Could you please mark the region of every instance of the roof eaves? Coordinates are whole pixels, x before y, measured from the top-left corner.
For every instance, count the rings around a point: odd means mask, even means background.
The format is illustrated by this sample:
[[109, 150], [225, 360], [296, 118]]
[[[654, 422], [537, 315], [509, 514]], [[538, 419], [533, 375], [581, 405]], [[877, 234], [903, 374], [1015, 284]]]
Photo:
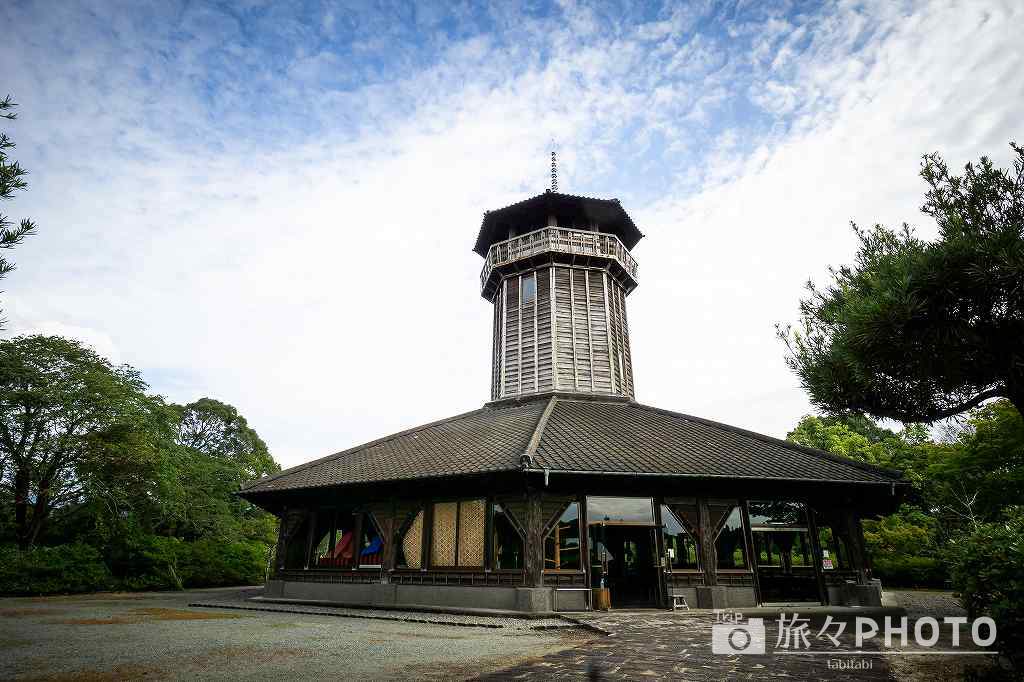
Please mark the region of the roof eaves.
[[540, 468], [531, 468], [522, 470], [528, 473], [566, 474], [575, 475], [595, 475], [637, 477], [660, 477], [698, 479], [755, 480], [782, 480], [809, 483], [819, 483], [881, 485], [908, 485], [905, 481], [864, 480], [858, 481], [842, 481], [824, 478], [809, 478], [777, 477], [736, 474], [696, 474], [660, 472], [566, 469]]
[[488, 410], [487, 406], [418, 426], [349, 448], [303, 464], [288, 468], [276, 474], [247, 483], [239, 492], [243, 493], [248, 491], [257, 492], [263, 492], [255, 489], [259, 486], [269, 482], [307, 470], [315, 466], [337, 459], [364, 449], [376, 446], [407, 435], [473, 415]]
[[895, 484], [910, 485], [903, 477], [901, 471], [871, 464], [847, 458], [822, 450], [805, 446], [719, 422], [686, 414], [633, 402], [636, 407], [654, 412], [685, 419], [711, 427], [808, 454], [824, 459], [893, 479]]

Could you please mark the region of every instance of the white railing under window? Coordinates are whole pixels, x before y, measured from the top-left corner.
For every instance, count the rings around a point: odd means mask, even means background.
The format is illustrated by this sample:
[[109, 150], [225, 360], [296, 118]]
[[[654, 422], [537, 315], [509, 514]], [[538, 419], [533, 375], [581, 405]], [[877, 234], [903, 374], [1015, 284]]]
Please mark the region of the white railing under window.
[[485, 286], [494, 268], [505, 264], [514, 262], [537, 254], [549, 251], [612, 258], [618, 261], [631, 278], [636, 282], [638, 268], [637, 263], [619, 239], [611, 234], [558, 227], [545, 227], [526, 234], [493, 244], [489, 250], [481, 274], [481, 287]]

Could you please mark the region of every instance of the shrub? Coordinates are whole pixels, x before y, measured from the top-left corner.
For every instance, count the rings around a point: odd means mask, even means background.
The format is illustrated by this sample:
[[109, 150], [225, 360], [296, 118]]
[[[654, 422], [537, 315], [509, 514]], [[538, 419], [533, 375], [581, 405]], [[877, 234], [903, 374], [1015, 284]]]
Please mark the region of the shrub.
[[949, 551], [954, 586], [961, 593], [964, 604], [971, 616], [988, 615], [995, 621], [998, 629], [998, 644], [1001, 651], [1008, 656], [1018, 670], [1024, 669], [1024, 507], [1010, 507], [1004, 511], [1005, 520], [1001, 522], [981, 524], [973, 533], [953, 543]]
[[149, 536], [137, 543], [132, 552], [129, 574], [122, 579], [126, 588], [135, 590], [158, 589], [174, 589], [227, 586], [259, 583], [263, 581], [266, 563], [266, 546], [260, 542], [250, 541], [223, 542], [210, 538], [187, 542], [171, 537]]
[[0, 548], [0, 594], [11, 595], [36, 595], [85, 592], [112, 588], [112, 578], [98, 551], [89, 545], [76, 543], [49, 547], [37, 547], [24, 551], [12, 546]]
[[886, 587], [896, 586], [905, 587], [927, 587], [944, 588], [948, 579], [947, 569], [944, 562], [933, 557], [911, 556], [886, 556], [874, 558], [872, 565], [872, 571], [873, 577], [879, 578]]

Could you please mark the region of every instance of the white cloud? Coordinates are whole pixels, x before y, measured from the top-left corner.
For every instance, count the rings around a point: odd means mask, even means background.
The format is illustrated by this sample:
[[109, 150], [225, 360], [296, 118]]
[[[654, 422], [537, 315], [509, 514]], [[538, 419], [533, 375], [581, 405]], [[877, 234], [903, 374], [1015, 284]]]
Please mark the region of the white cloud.
[[[716, 37], [695, 33], [692, 14], [673, 13], [603, 45], [573, 32], [603, 36], [602, 18], [588, 8], [569, 7], [569, 22], [521, 21], [521, 41], [479, 34], [444, 47], [427, 67], [356, 87], [353, 74], [330, 75], [346, 62], [326, 48], [297, 50], [281, 64], [298, 77], [283, 80], [238, 33], [234, 17], [194, 17], [189, 25], [212, 28], [187, 45], [185, 61], [159, 57], [178, 47], [166, 36], [127, 21], [111, 36], [65, 42], [70, 53], [36, 47], [73, 18], [62, 16], [26, 30], [0, 57], [9, 64], [24, 117], [13, 130], [22, 162], [33, 171], [31, 190], [10, 206], [40, 222], [40, 233], [14, 254], [20, 269], [5, 281], [10, 333], [51, 329], [76, 336], [140, 368], [158, 390], [181, 402], [209, 394], [237, 405], [285, 464], [293, 464], [403, 428], [475, 407], [488, 397], [490, 308], [477, 294], [480, 259], [470, 251], [482, 212], [541, 190], [547, 182], [546, 145], [553, 136], [559, 143], [563, 189], [620, 196], [648, 236], [638, 249], [642, 280], [629, 308], [640, 400], [782, 435], [807, 408], [773, 336], [772, 322], [793, 320], [802, 281], [853, 253], [846, 222], [916, 220], [921, 188], [915, 176], [918, 154], [937, 148], [958, 164], [982, 153], [1002, 154], [1024, 97], [1014, 25], [1021, 21], [1019, 8], [992, 6], [985, 22], [980, 7], [915, 6], [909, 18], [885, 3], [862, 10], [844, 5], [799, 27], [772, 23], [755, 56], [727, 51]], [[738, 98], [753, 90], [769, 123], [724, 118]], [[307, 30], [337, 30], [366, 20], [337, 13]], [[211, 58], [212, 34], [231, 44], [238, 63]], [[305, 27], [280, 22], [280, 31], [299, 43]], [[640, 170], [663, 198], [649, 203], [629, 203], [653, 193]], [[738, 36], [757, 35], [757, 26], [726, 27]]]

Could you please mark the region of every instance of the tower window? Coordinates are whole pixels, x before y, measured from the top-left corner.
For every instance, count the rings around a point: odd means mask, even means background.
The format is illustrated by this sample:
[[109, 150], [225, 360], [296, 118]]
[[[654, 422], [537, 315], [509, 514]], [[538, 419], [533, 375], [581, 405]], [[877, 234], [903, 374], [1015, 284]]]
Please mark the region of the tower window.
[[534, 272], [530, 274], [522, 277], [522, 304], [527, 304], [533, 302], [536, 298], [536, 276]]

